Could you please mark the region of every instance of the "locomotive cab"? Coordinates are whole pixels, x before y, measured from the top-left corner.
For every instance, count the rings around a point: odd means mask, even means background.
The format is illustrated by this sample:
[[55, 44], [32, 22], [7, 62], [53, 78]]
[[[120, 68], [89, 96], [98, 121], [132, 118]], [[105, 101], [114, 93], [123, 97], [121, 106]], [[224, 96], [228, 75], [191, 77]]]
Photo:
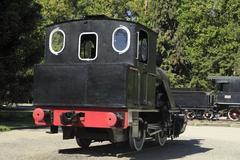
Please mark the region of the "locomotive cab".
[[[156, 33], [138, 24], [117, 20], [111, 20], [105, 17], [103, 18], [87, 19], [52, 25], [47, 28], [47, 34], [45, 52], [45, 64], [37, 65], [35, 69], [34, 98], [35, 105], [46, 106], [77, 106], [86, 107], [90, 106], [101, 107], [131, 108], [142, 107], [155, 108], [155, 89], [156, 77], [154, 76], [156, 71], [155, 67], [156, 43]], [[56, 46], [56, 41], [62, 42]]]
[[212, 81], [216, 88], [216, 95], [215, 102], [216, 104], [225, 105], [240, 105], [239, 97], [240, 91], [240, 78], [238, 77], [230, 76], [232, 77], [220, 76], [210, 76], [209, 79], [212, 80]]
[[[50, 125], [55, 132], [54, 126], [62, 126], [63, 130], [63, 138], [68, 139], [76, 137], [77, 141], [82, 147], [87, 146], [94, 140], [109, 140], [113, 142], [120, 142], [129, 139], [130, 145], [134, 150], [141, 150], [145, 137], [147, 120], [149, 123], [148, 132], [148, 136], [156, 135], [161, 145], [165, 141], [167, 136], [177, 136], [184, 131], [185, 125], [185, 118], [179, 112], [175, 105], [171, 95], [167, 78], [164, 72], [160, 69], [156, 69], [156, 46], [157, 34], [151, 30], [137, 23], [113, 19], [103, 16], [91, 16], [80, 20], [61, 23], [48, 26], [46, 31], [45, 54], [45, 64], [35, 65], [34, 84], [34, 91], [33, 95], [36, 108], [33, 114], [36, 124], [43, 125]], [[168, 121], [174, 121], [170, 129], [167, 123]]]
[[214, 100], [214, 104], [218, 110], [227, 110], [227, 115], [230, 120], [237, 121], [240, 119], [240, 99], [239, 101], [240, 93], [240, 78], [235, 76], [228, 76], [230, 77], [222, 76], [210, 76], [209, 79], [212, 80], [213, 83], [216, 87], [216, 95]]

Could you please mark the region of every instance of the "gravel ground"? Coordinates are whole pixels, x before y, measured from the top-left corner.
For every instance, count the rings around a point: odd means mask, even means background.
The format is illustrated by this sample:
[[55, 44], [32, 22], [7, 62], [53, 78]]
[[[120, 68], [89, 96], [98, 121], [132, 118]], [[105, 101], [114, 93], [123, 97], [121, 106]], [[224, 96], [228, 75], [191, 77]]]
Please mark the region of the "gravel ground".
[[[126, 146], [108, 144], [108, 142], [98, 143], [93, 143], [89, 151], [85, 151], [78, 147], [75, 140], [70, 140], [62, 141], [62, 134], [46, 134], [47, 129], [33, 129], [15, 130], [7, 132], [0, 132], [0, 160], [44, 160], [48, 159], [53, 160], [65, 160], [94, 159], [96, 160], [119, 159], [123, 160], [128, 159], [154, 159], [159, 160], [174, 159], [205, 160], [203, 159], [212, 160], [240, 160], [240, 128], [228, 127], [204, 127], [188, 126], [185, 133], [173, 141], [169, 140], [165, 146], [163, 147], [156, 146], [153, 142], [147, 142], [141, 152], [129, 152]], [[120, 159], [116, 156], [122, 157]]]
[[215, 120], [217, 121], [211, 120], [191, 120], [193, 121], [189, 120], [188, 123], [188, 125], [193, 126], [214, 126], [227, 127], [231, 127], [240, 128], [240, 121], [233, 121], [227, 120], [223, 119], [225, 120]]

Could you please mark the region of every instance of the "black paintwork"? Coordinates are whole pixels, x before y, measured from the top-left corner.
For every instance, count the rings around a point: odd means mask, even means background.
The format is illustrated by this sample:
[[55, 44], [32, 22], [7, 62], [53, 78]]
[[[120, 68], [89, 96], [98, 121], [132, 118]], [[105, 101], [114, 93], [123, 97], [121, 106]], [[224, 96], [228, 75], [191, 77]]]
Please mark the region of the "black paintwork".
[[209, 92], [201, 91], [186, 90], [182, 89], [172, 89], [172, 91], [176, 106], [178, 106], [182, 109], [197, 109], [195, 110], [201, 109], [199, 110], [210, 108], [210, 106], [212, 106], [212, 97]]
[[234, 76], [209, 76], [208, 79], [212, 80], [213, 84], [215, 85], [217, 90], [219, 91], [228, 92], [240, 92], [240, 77]]
[[126, 74], [129, 66], [120, 64], [85, 64], [77, 65], [39, 65], [35, 71], [34, 96], [35, 97], [34, 101], [35, 105], [44, 106], [42, 105], [59, 106], [79, 106], [86, 107], [90, 106], [109, 107], [126, 107], [126, 100], [127, 76]]
[[[45, 51], [45, 64], [35, 65], [34, 84], [34, 106], [67, 107], [93, 107], [132, 108], [145, 108], [152, 109], [156, 108], [156, 88], [160, 83], [164, 86], [160, 92], [167, 93], [167, 98], [170, 102], [170, 107], [175, 108], [174, 102], [169, 91], [169, 84], [165, 74], [161, 71], [156, 71], [156, 46], [157, 34], [149, 29], [137, 23], [112, 19], [104, 17], [87, 17], [83, 20], [71, 21], [52, 25], [47, 28]], [[78, 51], [79, 35], [85, 32], [95, 32], [98, 36], [98, 55], [96, 59], [92, 61], [83, 61], [78, 58]], [[112, 46], [112, 33], [118, 26], [124, 26], [128, 28], [130, 32], [130, 46], [126, 53], [120, 54], [115, 51]], [[58, 55], [53, 55], [49, 49], [49, 36], [52, 30], [58, 28], [64, 31], [66, 38], [65, 49]], [[146, 32], [148, 40], [148, 62], [140, 62], [137, 50], [138, 44], [138, 33], [142, 31]]]
[[215, 92], [199, 91], [197, 91], [193, 89], [174, 89], [172, 90], [174, 99], [176, 104], [176, 106], [178, 106], [182, 109], [203, 110], [213, 109], [220, 110], [224, 108], [233, 107], [239, 107], [240, 105], [240, 77], [229, 76], [211, 76], [207, 78], [212, 81], [215, 87]]
[[212, 76], [208, 78], [211, 80], [216, 87], [216, 91], [215, 96], [216, 94], [214, 101], [215, 105], [228, 105], [238, 107], [240, 104], [240, 77], [230, 76], [229, 77], [223, 76]]
[[[56, 24], [47, 28], [47, 36], [54, 29], [58, 27], [64, 31], [66, 36], [66, 42], [65, 49], [57, 56], [51, 53], [49, 49], [49, 36], [46, 39], [45, 56], [45, 60], [47, 64], [80, 64], [84, 63], [88, 64], [95, 63], [93, 64], [100, 63], [111, 63], [115, 62], [120, 63], [125, 63], [133, 65], [134, 61], [136, 47], [135, 42], [136, 44], [136, 38], [135, 34], [131, 34], [131, 46], [127, 52], [121, 55], [114, 51], [112, 47], [112, 34], [113, 30], [121, 25], [128, 27], [131, 33], [135, 33], [135, 25], [125, 22], [121, 22], [110, 20], [81, 20], [79, 21], [73, 21], [65, 23]], [[79, 35], [85, 32], [95, 32], [98, 36], [98, 56], [96, 60], [87, 62], [88, 61], [83, 61], [79, 60], [78, 55], [78, 51]]]
[[[104, 16], [90, 17], [76, 21], [70, 21], [49, 26], [46, 31], [45, 60], [45, 64], [35, 65], [34, 84], [34, 90], [33, 94], [35, 106], [51, 110], [55, 107], [71, 110], [61, 114], [60, 117], [61, 124], [71, 126], [63, 126], [63, 139], [70, 139], [75, 137], [97, 141], [109, 140], [112, 142], [122, 142], [138, 136], [139, 125], [139, 121], [143, 119], [148, 125], [144, 125], [146, 130], [149, 124], [152, 133], [157, 135], [160, 131], [169, 137], [176, 137], [185, 130], [186, 122], [186, 118], [175, 105], [169, 86], [169, 81], [164, 71], [156, 67], [156, 61], [160, 62], [159, 56], [156, 60], [156, 49], [157, 34], [149, 29], [137, 23], [111, 19]], [[76, 108], [81, 108], [86, 107], [96, 110], [116, 109], [117, 122], [115, 126], [110, 129], [102, 128], [75, 127], [75, 123], [79, 122], [80, 118], [85, 116], [84, 112], [76, 113], [74, 112]], [[90, 61], [82, 60], [78, 57], [79, 37], [81, 33], [92, 32], [97, 33], [98, 39], [98, 53], [96, 59]], [[128, 28], [130, 33], [130, 48], [124, 53], [120, 54], [115, 51], [112, 46], [112, 35], [115, 29], [121, 26]], [[65, 33], [65, 47], [63, 51], [57, 55], [53, 54], [49, 48], [49, 37], [53, 30], [59, 28]], [[84, 36], [85, 42], [81, 42], [88, 52], [81, 52], [84, 58], [94, 57], [93, 53], [96, 47], [95, 43], [96, 39], [92, 36]], [[125, 114], [126, 110], [128, 113], [128, 127], [135, 132], [130, 133], [128, 129], [123, 129], [126, 119]], [[86, 43], [89, 40], [93, 42]]]
[[[124, 63], [132, 65], [136, 65], [137, 61], [136, 62], [137, 46], [137, 33], [141, 30], [147, 31], [149, 39], [149, 53], [152, 53], [149, 57], [148, 69], [154, 72], [155, 70], [155, 64], [156, 44], [156, 40], [157, 34], [145, 27], [136, 23], [112, 19], [105, 19], [107, 18], [99, 19], [100, 18], [95, 19], [91, 18], [92, 19], [85, 19], [77, 21], [71, 21], [63, 23], [51, 25], [46, 30], [47, 34], [45, 48], [45, 62], [48, 64], [54, 64], [58, 63], [63, 64], [73, 64], [88, 63], [86, 64], [95, 63], [93, 64], [100, 63]], [[79, 35], [85, 32], [95, 32], [98, 36], [98, 56], [96, 60], [92, 61], [83, 61], [79, 60], [78, 55], [78, 49]], [[112, 34], [115, 29], [120, 26], [125, 26], [129, 29], [131, 37], [130, 42], [130, 47], [127, 52], [120, 55], [112, 49]], [[57, 56], [51, 53], [49, 49], [49, 36], [51, 31], [56, 28], [60, 28], [65, 32], [66, 38], [66, 42], [65, 49]]]

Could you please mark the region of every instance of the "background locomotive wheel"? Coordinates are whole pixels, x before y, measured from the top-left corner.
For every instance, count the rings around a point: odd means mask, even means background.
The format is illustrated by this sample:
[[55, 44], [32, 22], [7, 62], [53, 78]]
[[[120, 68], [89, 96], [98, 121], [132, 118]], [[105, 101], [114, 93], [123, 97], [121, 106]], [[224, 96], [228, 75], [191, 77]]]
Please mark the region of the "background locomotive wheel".
[[76, 138], [76, 141], [79, 146], [84, 149], [90, 148], [89, 147], [90, 145], [92, 141], [93, 140], [87, 139]]
[[155, 139], [160, 146], [164, 146], [167, 140], [167, 136], [163, 133], [165, 132], [158, 132], [160, 133], [156, 134]]
[[203, 117], [208, 120], [211, 120], [213, 117], [214, 116], [213, 111], [209, 110], [208, 110], [203, 113]]
[[140, 117], [139, 119], [139, 124], [138, 137], [132, 137], [132, 127], [130, 127], [129, 132], [129, 142], [131, 149], [138, 151], [140, 151], [142, 148], [144, 144], [145, 140], [145, 132], [144, 123], [142, 119]]
[[240, 109], [238, 108], [233, 108], [229, 110], [228, 113], [228, 118], [233, 121], [238, 121], [240, 118]]
[[196, 115], [194, 111], [188, 111], [186, 115], [187, 117], [187, 119], [192, 120], [196, 117]]

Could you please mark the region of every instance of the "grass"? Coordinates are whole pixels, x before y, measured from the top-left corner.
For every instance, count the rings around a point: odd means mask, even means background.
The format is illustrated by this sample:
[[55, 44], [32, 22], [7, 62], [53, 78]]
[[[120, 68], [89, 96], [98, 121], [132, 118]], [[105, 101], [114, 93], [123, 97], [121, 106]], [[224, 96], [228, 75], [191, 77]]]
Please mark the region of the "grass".
[[5, 125], [1, 125], [0, 123], [0, 132], [7, 131], [11, 130], [10, 129], [10, 127]]

